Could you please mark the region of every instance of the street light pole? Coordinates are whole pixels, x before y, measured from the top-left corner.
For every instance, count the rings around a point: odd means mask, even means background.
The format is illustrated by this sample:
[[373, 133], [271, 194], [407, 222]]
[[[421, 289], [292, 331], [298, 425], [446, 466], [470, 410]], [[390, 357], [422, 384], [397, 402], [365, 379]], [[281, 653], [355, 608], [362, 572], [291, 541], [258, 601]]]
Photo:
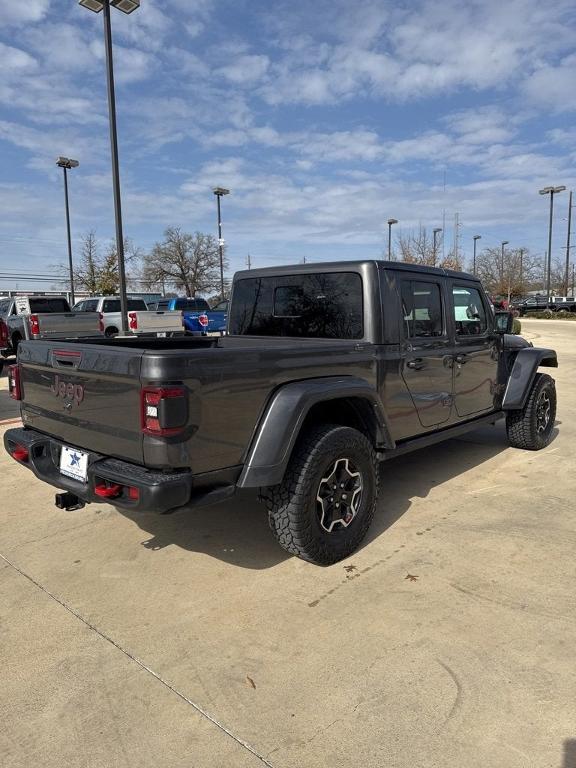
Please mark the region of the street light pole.
[[550, 186], [539, 190], [540, 195], [550, 194], [549, 222], [548, 243], [548, 250], [546, 270], [546, 289], [547, 303], [550, 303], [550, 285], [552, 238], [553, 216], [553, 203], [554, 195], [565, 190], [565, 186], [554, 187]]
[[213, 192], [217, 199], [218, 234], [219, 259], [220, 263], [220, 278], [221, 300], [224, 300], [224, 276], [223, 253], [224, 241], [222, 237], [221, 203], [221, 197], [230, 193], [230, 190], [222, 187], [214, 187]]
[[476, 275], [476, 261], [477, 245], [477, 241], [482, 238], [481, 237], [480, 235], [475, 235], [473, 238], [473, 275]]
[[388, 226], [388, 260], [391, 261], [392, 259], [392, 226], [398, 223], [398, 219], [391, 218], [387, 220]]
[[500, 274], [500, 281], [501, 293], [503, 293], [504, 283], [504, 263], [505, 245], [509, 244], [509, 241], [502, 241], [501, 246]]
[[569, 197], [568, 222], [567, 231], [566, 256], [565, 263], [565, 291], [564, 295], [568, 297], [569, 279], [570, 253], [571, 229], [572, 203], [572, 197], [573, 193], [570, 190]]
[[126, 291], [126, 282], [120, 184], [115, 94], [110, 7], [112, 5], [128, 15], [139, 7], [140, 0], [79, 0], [79, 4], [97, 13], [103, 10], [104, 31], [106, 58], [107, 85], [112, 168], [113, 191], [118, 269], [119, 290], [121, 314], [121, 325], [122, 335], [128, 335], [128, 320], [127, 316], [128, 306]]
[[434, 228], [433, 231], [433, 250], [434, 266], [436, 266], [437, 260], [437, 234], [443, 231], [442, 228]]
[[56, 162], [57, 166], [63, 168], [64, 182], [65, 204], [67, 235], [69, 268], [70, 286], [70, 292], [71, 304], [75, 305], [75, 295], [72, 252], [71, 231], [70, 221], [69, 202], [67, 174], [68, 170], [79, 166], [79, 161], [64, 157], [59, 157]]

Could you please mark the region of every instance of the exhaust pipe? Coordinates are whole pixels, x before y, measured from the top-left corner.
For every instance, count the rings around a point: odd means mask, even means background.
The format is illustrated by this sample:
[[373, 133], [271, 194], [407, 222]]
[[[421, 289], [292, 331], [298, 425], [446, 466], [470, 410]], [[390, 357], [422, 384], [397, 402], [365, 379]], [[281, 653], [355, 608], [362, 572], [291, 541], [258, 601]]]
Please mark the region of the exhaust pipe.
[[67, 492], [64, 492], [55, 494], [55, 506], [60, 509], [63, 509], [67, 511], [72, 511], [82, 509], [86, 503], [73, 493]]

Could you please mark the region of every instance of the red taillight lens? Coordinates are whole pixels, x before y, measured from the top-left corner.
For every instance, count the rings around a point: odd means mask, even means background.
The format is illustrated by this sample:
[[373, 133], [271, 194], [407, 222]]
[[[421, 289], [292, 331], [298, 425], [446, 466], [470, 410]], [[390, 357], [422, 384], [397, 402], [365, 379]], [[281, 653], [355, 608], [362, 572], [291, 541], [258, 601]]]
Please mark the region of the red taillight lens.
[[138, 501], [140, 496], [139, 489], [135, 487], [132, 487], [128, 486], [127, 489], [127, 494], [129, 499], [131, 500]]
[[208, 316], [205, 314], [201, 314], [198, 318], [199, 323], [202, 327], [206, 328], [208, 326], [209, 322]]
[[102, 313], [99, 313], [99, 331], [103, 333], [105, 331], [104, 318]]
[[179, 386], [168, 386], [164, 387], [147, 387], [141, 390], [142, 420], [142, 429], [144, 433], [157, 436], [167, 436], [177, 434], [184, 429], [187, 419], [187, 403], [186, 390]]
[[135, 312], [129, 312], [128, 314], [129, 322], [129, 326], [130, 330], [137, 330], [138, 328], [138, 324], [137, 313]]
[[8, 344], [8, 329], [5, 322], [0, 319], [0, 347], [5, 348]]
[[20, 369], [18, 364], [8, 366], [8, 385], [10, 397], [16, 400], [21, 400], [21, 390]]
[[27, 448], [20, 445], [16, 445], [14, 449], [10, 452], [13, 458], [18, 461], [24, 462], [28, 462], [29, 456], [29, 452]]
[[122, 491], [123, 486], [119, 484], [111, 483], [107, 484], [106, 482], [97, 484], [94, 488], [94, 493], [98, 496], [104, 498], [114, 498], [120, 495]]
[[35, 315], [30, 315], [29, 318], [30, 331], [32, 335], [38, 335], [40, 332], [39, 318]]

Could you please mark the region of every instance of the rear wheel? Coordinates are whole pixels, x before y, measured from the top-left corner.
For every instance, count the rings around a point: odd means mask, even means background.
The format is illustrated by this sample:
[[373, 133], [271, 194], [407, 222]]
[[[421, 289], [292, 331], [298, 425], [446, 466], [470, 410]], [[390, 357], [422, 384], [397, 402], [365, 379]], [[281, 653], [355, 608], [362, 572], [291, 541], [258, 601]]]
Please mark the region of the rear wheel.
[[281, 485], [262, 489], [261, 495], [268, 505], [270, 526], [280, 545], [287, 551], [305, 560], [321, 565], [330, 565], [346, 557], [356, 550], [368, 530], [373, 517], [378, 491], [378, 469], [376, 455], [370, 442], [362, 433], [352, 428], [336, 425], [320, 425], [307, 432], [297, 443]]
[[549, 375], [538, 373], [535, 377], [534, 382], [527, 401], [523, 409], [508, 412], [506, 422], [508, 438], [511, 446], [529, 450], [539, 450], [547, 446], [550, 442], [555, 421], [557, 400], [554, 380]]
[[114, 327], [107, 327], [105, 331], [105, 335], [107, 338], [111, 338], [115, 337], [118, 333], [118, 329]]

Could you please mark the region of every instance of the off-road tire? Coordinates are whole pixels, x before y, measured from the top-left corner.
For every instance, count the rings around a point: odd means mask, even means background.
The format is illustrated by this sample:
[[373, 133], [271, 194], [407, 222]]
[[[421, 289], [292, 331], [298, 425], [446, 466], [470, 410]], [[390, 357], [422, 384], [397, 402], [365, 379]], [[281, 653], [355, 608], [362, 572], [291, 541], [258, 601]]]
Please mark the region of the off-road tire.
[[[329, 424], [312, 427], [297, 442], [281, 485], [260, 489], [260, 496], [267, 504], [269, 524], [278, 542], [286, 551], [312, 563], [320, 565], [328, 565], [338, 562], [355, 551], [364, 537], [372, 521], [378, 494], [379, 475], [377, 458], [372, 445], [365, 435], [353, 428]], [[321, 526], [316, 497], [322, 480], [327, 470], [339, 459], [347, 459], [353, 462], [361, 476], [362, 493], [355, 516], [346, 528], [340, 528], [329, 533]]]
[[[537, 373], [534, 380], [528, 399], [523, 409], [508, 412], [506, 419], [507, 434], [511, 446], [527, 450], [539, 450], [546, 447], [550, 442], [555, 421], [557, 400], [554, 379], [547, 374]], [[548, 398], [550, 410], [546, 427], [539, 430], [539, 416], [538, 409], [542, 404], [544, 396]]]
[[114, 327], [111, 326], [107, 328], [106, 329], [104, 334], [106, 338], [113, 338], [118, 335], [118, 331], [119, 330]]

